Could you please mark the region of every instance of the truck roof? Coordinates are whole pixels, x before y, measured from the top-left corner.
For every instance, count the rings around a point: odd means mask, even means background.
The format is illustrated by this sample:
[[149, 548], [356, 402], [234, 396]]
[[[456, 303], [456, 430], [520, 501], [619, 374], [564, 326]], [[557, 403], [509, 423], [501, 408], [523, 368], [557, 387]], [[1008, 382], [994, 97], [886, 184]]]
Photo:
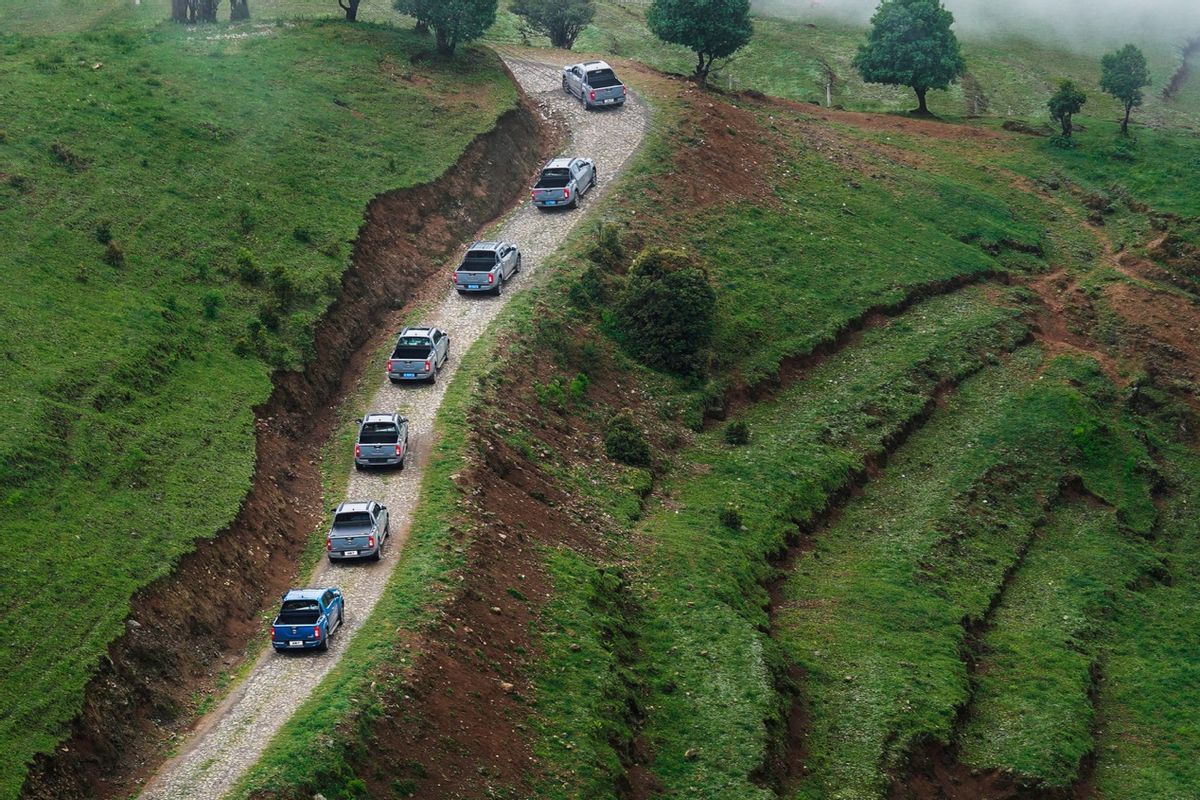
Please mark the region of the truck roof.
[[400, 333], [399, 336], [432, 336], [432, 328], [405, 327]]
[[369, 413], [364, 416], [363, 420], [363, 424], [382, 422], [395, 422], [403, 419], [399, 414], [379, 412], [377, 413]]
[[467, 249], [470, 251], [475, 251], [479, 250], [484, 251], [496, 251], [503, 243], [499, 241], [475, 241]]
[[330, 587], [322, 588], [311, 588], [293, 589], [289, 590], [283, 599], [284, 601], [291, 600], [310, 600], [319, 599]]
[[560, 157], [549, 160], [543, 168], [544, 169], [561, 169], [568, 168], [575, 159], [567, 157]]
[[352, 512], [364, 512], [369, 510], [369, 501], [347, 501], [340, 504], [337, 508], [335, 513]]
[[577, 66], [582, 66], [586, 70], [611, 69], [611, 66], [606, 62], [602, 60], [595, 60], [593, 61], [583, 62]]

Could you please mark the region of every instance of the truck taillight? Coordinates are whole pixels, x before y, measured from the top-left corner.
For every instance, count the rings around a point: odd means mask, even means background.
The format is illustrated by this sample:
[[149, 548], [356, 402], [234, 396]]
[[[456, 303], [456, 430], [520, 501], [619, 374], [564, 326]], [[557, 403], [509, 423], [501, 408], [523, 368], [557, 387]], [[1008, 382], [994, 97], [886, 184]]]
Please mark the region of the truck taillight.
[[403, 455], [403, 447], [400, 443], [395, 446], [395, 456], [399, 456]]
[[537, 196], [537, 195], [536, 191], [531, 191], [531, 199], [532, 199], [536, 200]]
[[493, 284], [495, 280], [495, 276], [489, 272], [488, 277], [488, 282], [489, 284]]
[[386, 369], [389, 372], [393, 371], [393, 361], [389, 359], [387, 362]]
[[425, 361], [424, 364], [424, 368], [426, 372], [432, 371], [431, 370], [431, 362], [429, 361]]
[[332, 551], [332, 542], [331, 538], [327, 538], [326, 545], [327, 551]]
[[279, 633], [277, 629], [273, 626], [271, 632], [271, 636], [272, 640], [279, 639]]
[[361, 445], [355, 444], [354, 454], [356, 458], [361, 458]]
[[623, 85], [621, 87], [623, 96], [628, 94], [627, 93], [627, 87]]
[[596, 92], [592, 89], [589, 93], [589, 97], [591, 101], [595, 101], [596, 99]]
[[314, 627], [313, 635], [315, 639], [320, 639], [322, 635], [321, 630], [319, 626]]
[[374, 548], [375, 546], [375, 537], [373, 536], [369, 536], [368, 539], [368, 548]]
[[565, 187], [564, 190], [564, 199], [570, 199], [571, 193], [569, 187]]

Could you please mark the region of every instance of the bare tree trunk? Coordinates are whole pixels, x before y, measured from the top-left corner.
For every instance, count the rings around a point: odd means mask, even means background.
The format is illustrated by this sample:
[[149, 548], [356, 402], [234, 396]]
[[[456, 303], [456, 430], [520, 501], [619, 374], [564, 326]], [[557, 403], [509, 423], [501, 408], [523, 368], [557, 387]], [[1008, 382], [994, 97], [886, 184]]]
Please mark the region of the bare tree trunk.
[[439, 53], [446, 56], [453, 55], [455, 48], [456, 42], [450, 40], [441, 28], [435, 30], [436, 38], [436, 46]]
[[248, 5], [249, 0], [230, 0], [230, 20], [235, 21], [248, 20], [250, 16]]
[[186, 23], [190, 22], [188, 13], [189, 5], [188, 0], [172, 0], [171, 5], [171, 20], [180, 23]]
[[356, 21], [357, 17], [357, 11], [361, 0], [348, 0], [348, 2], [343, 2], [343, 0], [338, 0], [339, 6], [345, 11], [345, 18], [349, 21]]
[[199, 0], [196, 3], [196, 12], [195, 21], [206, 23], [217, 23], [217, 8], [219, 4], [219, 0]]
[[1127, 102], [1125, 105], [1125, 114], [1122, 122], [1120, 131], [1123, 136], [1128, 136], [1128, 127], [1130, 119], [1132, 104]]
[[429, 33], [429, 25], [427, 21], [418, 18], [414, 27], [414, 32], [424, 35]]

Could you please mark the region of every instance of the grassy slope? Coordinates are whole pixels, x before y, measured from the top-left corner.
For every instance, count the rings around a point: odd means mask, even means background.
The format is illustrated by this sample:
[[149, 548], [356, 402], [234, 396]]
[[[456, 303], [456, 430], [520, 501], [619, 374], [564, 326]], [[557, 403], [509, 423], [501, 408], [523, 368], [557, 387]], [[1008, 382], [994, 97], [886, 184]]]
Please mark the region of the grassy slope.
[[1112, 511], [1077, 501], [1058, 509], [1038, 535], [983, 635], [971, 715], [959, 738], [963, 762], [977, 768], [1001, 768], [1054, 787], [1070, 786], [1076, 779], [1081, 761], [1093, 748], [1093, 669], [1100, 669], [1099, 649], [1111, 634], [1109, 622], [1116, 607], [1130, 600], [1127, 588], [1156, 564], [1146, 543], [1123, 528]]
[[[269, 396], [271, 368], [303, 364], [312, 326], [335, 295], [366, 202], [378, 192], [434, 179], [515, 100], [515, 91], [493, 57], [469, 52], [455, 65], [411, 67], [407, 56], [419, 45], [407, 34], [380, 28], [317, 24], [269, 26], [247, 40], [150, 24], [146, 9], [110, 12], [95, 31], [51, 37], [11, 36], [0, 40], [5, 116], [0, 144], [0, 228], [6, 232], [0, 267], [5, 279], [0, 377], [9, 388], [0, 415], [0, 503], [5, 504], [5, 567], [0, 739], [8, 743], [0, 783], [6, 796], [20, 784], [25, 759], [52, 746], [77, 708], [83, 687], [106, 643], [119, 633], [133, 591], [159, 576], [199, 537], [211, 536], [231, 521], [248, 486], [255, 459], [251, 409]], [[108, 265], [96, 232], [105, 226], [124, 251], [123, 265]], [[7, 3], [0, 8], [2, 26], [34, 19]], [[465, 71], [481, 90], [468, 98], [453, 94]], [[83, 28], [98, 20], [90, 15], [60, 20], [64, 28]], [[84, 161], [73, 166], [51, 152], [57, 143]], [[417, 84], [398, 77], [412, 71], [429, 80]], [[28, 558], [51, 547], [54, 558]]]

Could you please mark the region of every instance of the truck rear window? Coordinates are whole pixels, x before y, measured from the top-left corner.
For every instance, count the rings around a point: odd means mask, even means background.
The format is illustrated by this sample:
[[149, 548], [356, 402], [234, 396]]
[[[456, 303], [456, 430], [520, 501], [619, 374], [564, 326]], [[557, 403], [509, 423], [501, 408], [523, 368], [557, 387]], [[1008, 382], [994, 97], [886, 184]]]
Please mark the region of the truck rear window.
[[567, 186], [570, 180], [571, 176], [569, 169], [563, 168], [556, 168], [552, 169], [547, 169], [543, 171], [535, 188], [561, 188]]
[[363, 444], [392, 444], [397, 442], [400, 434], [398, 427], [390, 423], [367, 423], [362, 426], [359, 437], [359, 442]]
[[604, 88], [622, 85], [611, 69], [602, 69], [587, 72], [587, 82], [590, 87], [594, 89]]
[[321, 613], [320, 607], [316, 600], [290, 600], [283, 603], [277, 620], [278, 624], [291, 625], [306, 625], [316, 623]]
[[345, 526], [349, 527], [356, 526], [369, 526], [372, 522], [370, 514], [365, 512], [345, 512], [335, 515], [334, 526]]
[[430, 347], [432, 342], [426, 337], [400, 337], [397, 341], [396, 348], [405, 347]]
[[467, 253], [462, 263], [458, 269], [461, 271], [489, 271], [497, 264], [497, 254], [493, 251], [472, 251]]

